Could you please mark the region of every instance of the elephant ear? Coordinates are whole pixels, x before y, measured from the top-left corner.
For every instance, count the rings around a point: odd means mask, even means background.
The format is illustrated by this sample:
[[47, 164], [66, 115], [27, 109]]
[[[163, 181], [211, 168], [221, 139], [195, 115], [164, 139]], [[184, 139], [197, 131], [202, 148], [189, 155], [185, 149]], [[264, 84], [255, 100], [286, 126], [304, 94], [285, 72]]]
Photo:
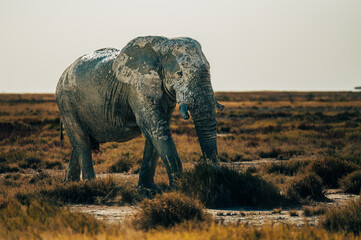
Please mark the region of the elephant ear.
[[163, 94], [162, 81], [159, 75], [160, 63], [159, 58], [149, 42], [145, 44], [137, 44], [131, 42], [122, 50], [115, 60], [113, 66], [113, 70], [115, 73], [118, 80], [124, 83], [129, 84], [135, 88], [139, 94], [143, 95], [149, 99], [155, 101], [160, 100]]

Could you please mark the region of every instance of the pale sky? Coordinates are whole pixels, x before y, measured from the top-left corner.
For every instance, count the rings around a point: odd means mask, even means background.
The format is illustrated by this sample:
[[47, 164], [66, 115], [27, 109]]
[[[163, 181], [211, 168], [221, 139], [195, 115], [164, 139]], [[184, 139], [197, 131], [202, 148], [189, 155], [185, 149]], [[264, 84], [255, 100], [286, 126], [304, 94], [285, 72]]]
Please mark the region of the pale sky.
[[282, 90], [352, 90], [356, 86], [361, 86], [361, 0], [353, 0], [227, 0], [181, 0], [177, 1], [165, 0], [131, 0], [127, 1], [113, 0], [63, 0], [59, 1], [41, 0], [0, 0], [0, 92], [55, 92], [57, 82], [61, 74], [76, 58], [100, 48], [111, 47], [122, 49], [126, 43], [137, 36], [158, 35], [169, 37], [191, 37], [199, 41], [211, 66], [212, 85], [215, 91]]

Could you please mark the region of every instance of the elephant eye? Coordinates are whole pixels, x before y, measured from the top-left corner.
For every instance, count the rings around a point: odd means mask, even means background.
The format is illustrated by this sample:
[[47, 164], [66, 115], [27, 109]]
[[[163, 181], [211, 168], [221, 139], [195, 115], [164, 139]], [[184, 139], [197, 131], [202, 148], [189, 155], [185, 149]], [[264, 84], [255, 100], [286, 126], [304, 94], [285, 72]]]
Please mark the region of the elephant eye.
[[180, 77], [184, 76], [183, 75], [182, 71], [178, 71], [180, 72], [177, 72], [177, 75]]

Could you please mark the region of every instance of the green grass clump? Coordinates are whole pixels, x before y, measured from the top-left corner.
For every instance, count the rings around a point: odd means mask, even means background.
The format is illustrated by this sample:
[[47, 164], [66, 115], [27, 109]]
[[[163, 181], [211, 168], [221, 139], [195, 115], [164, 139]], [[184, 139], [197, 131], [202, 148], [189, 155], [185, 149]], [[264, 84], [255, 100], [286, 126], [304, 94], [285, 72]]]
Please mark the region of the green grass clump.
[[350, 232], [358, 235], [361, 231], [361, 200], [352, 200], [346, 205], [342, 207], [335, 207], [330, 209], [326, 212], [325, 217], [321, 222], [322, 225], [325, 229], [333, 231]]
[[359, 168], [358, 166], [353, 163], [349, 162], [337, 157], [327, 157], [329, 158], [320, 159], [316, 160], [310, 164], [308, 169], [310, 172], [314, 172], [316, 174], [321, 177], [323, 184], [327, 187], [334, 188], [338, 188], [339, 186], [339, 179], [354, 171]]
[[299, 200], [309, 198], [316, 200], [324, 200], [325, 196], [323, 190], [323, 186], [322, 181], [320, 177], [313, 173], [308, 173], [293, 178], [289, 184], [289, 185], [286, 192], [286, 196], [290, 199], [295, 200]]
[[159, 227], [160, 226], [165, 227], [169, 227], [188, 221], [200, 222], [211, 219], [203, 210], [203, 205], [197, 200], [195, 200], [181, 193], [177, 192], [172, 192], [170, 193], [165, 193], [161, 195], [156, 195], [153, 200], [146, 199], [141, 202], [140, 206], [140, 210], [133, 221], [134, 226], [138, 228], [147, 230], [153, 228]]
[[340, 187], [347, 193], [360, 194], [361, 186], [361, 171], [356, 171], [350, 174], [349, 174], [340, 180]]
[[273, 207], [281, 206], [283, 198], [279, 193], [275, 186], [267, 182], [258, 176], [254, 176], [248, 172], [244, 173], [240, 173], [225, 167], [219, 167], [203, 163], [202, 163], [197, 165], [192, 169], [184, 173], [182, 178], [178, 182], [178, 188], [187, 195], [198, 199], [208, 207], [219, 207], [242, 206]]

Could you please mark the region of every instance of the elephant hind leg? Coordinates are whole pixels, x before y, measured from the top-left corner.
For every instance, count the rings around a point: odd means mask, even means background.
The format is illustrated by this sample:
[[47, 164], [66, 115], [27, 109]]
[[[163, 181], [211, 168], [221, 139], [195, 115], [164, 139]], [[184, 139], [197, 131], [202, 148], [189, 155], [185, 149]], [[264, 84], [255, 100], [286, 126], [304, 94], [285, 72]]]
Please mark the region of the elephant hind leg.
[[68, 181], [79, 181], [80, 179], [80, 166], [78, 158], [78, 155], [75, 149], [72, 149], [70, 161], [67, 170], [66, 168], [66, 173], [65, 180]]
[[92, 161], [92, 157], [91, 153], [92, 143], [90, 136], [86, 132], [76, 118], [71, 115], [64, 118], [64, 122], [65, 128], [73, 149], [66, 176], [68, 180], [80, 180], [80, 171], [83, 179], [90, 179], [95, 178], [95, 174]]

